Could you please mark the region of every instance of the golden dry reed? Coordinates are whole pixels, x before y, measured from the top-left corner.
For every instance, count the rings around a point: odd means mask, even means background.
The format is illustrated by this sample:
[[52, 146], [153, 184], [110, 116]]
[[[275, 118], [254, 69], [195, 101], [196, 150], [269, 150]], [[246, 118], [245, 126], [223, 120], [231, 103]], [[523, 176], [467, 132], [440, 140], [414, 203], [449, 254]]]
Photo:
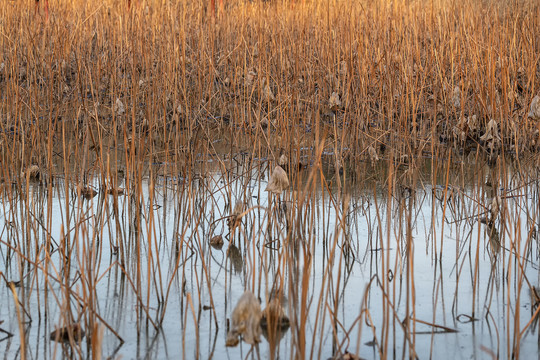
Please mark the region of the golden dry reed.
[[[29, 2], [0, 1], [0, 175], [3, 230], [0, 238], [1, 274], [6, 284], [15, 320], [2, 334], [18, 338], [17, 357], [33, 357], [29, 324], [43, 321], [53, 342], [44, 349], [46, 357], [114, 357], [125, 341], [122, 329], [101, 304], [99, 286], [112, 277], [118, 297], [131, 296], [134, 305], [126, 315], [139, 332], [160, 333], [176, 301], [181, 311], [178, 322], [183, 357], [212, 357], [223, 350], [207, 343], [199, 323], [206, 310], [212, 314], [207, 326], [224, 334], [223, 311], [231, 311], [238, 298], [229, 297], [236, 274], [242, 274], [242, 286], [266, 303], [260, 305], [288, 313], [290, 339], [285, 350], [279, 348], [279, 338], [269, 330], [269, 357], [311, 358], [352, 356], [360, 352], [366, 332], [373, 335], [374, 357], [428, 357], [434, 350], [435, 332], [450, 333], [456, 329], [430, 312], [428, 318], [417, 316], [415, 245], [417, 214], [425, 199], [417, 193], [431, 185], [432, 219], [426, 222], [426, 252], [436, 265], [447, 253], [456, 264], [453, 273], [452, 315], [459, 320], [458, 307], [472, 323], [484, 305], [481, 263], [485, 253], [479, 242], [448, 244], [446, 227], [480, 240], [483, 228], [464, 229], [478, 219], [489, 235], [490, 251], [505, 274], [504, 322], [496, 347], [482, 345], [482, 355], [519, 357], [521, 341], [539, 316], [535, 309], [526, 324], [520, 323], [521, 289], [528, 289], [538, 305], [538, 286], [527, 275], [535, 242], [538, 205], [536, 190], [526, 190], [535, 180], [540, 138], [540, 3], [536, 1], [475, 1], [223, 0], [146, 0], [116, 1], [50, 0], [48, 10]], [[358, 311], [346, 325], [340, 322], [349, 270], [367, 245], [378, 268], [356, 300]], [[263, 190], [253, 190], [252, 182], [267, 182], [271, 169], [278, 169], [281, 180], [262, 205]], [[350, 233], [364, 215], [370, 238], [356, 240]], [[433, 299], [441, 301], [443, 276], [435, 270]], [[223, 270], [216, 265], [214, 251], [220, 250], [226, 240]], [[462, 287], [473, 293], [464, 306], [458, 296]], [[225, 287], [225, 301], [214, 285], [218, 276]], [[331, 337], [332, 354], [323, 353], [326, 337]], [[373, 313], [369, 305], [376, 296], [381, 313]], [[429, 341], [419, 335], [421, 326], [431, 330]], [[259, 356], [253, 348], [243, 356]]]

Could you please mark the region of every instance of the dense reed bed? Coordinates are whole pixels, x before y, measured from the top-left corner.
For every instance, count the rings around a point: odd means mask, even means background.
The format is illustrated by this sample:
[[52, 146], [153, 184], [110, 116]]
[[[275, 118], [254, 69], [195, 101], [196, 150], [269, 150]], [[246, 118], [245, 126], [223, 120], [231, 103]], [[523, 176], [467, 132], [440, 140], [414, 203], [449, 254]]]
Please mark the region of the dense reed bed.
[[[448, 1], [227, 1], [213, 9], [208, 1], [133, 1], [130, 6], [107, 0], [96, 2], [58, 0], [50, 3], [49, 15], [13, 1], [0, 2], [0, 208], [0, 274], [6, 286], [0, 287], [0, 351], [8, 358], [298, 358], [330, 358], [525, 357], [538, 354], [539, 256], [538, 237], [539, 207], [538, 156], [540, 136], [540, 6], [534, 1], [474, 1], [464, 4]], [[235, 320], [235, 306], [248, 290], [263, 310], [262, 333], [244, 333], [239, 347], [225, 347], [239, 341], [226, 333], [244, 332]], [[275, 324], [272, 319], [286, 314], [287, 322]]]

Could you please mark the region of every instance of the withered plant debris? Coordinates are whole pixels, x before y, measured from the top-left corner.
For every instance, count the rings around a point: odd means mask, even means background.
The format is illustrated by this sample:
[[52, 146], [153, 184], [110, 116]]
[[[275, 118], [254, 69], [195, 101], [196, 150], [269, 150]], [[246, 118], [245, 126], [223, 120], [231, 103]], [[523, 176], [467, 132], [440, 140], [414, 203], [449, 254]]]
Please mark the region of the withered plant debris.
[[486, 143], [488, 148], [492, 151], [496, 149], [500, 143], [501, 142], [501, 138], [499, 134], [497, 122], [493, 119], [491, 119], [488, 123], [485, 134], [480, 137], [480, 140]]
[[287, 156], [284, 151], [282, 151], [278, 159], [278, 165], [282, 167], [286, 166], [288, 162], [288, 160]]
[[492, 200], [489, 207], [490, 215], [491, 216], [489, 220], [490, 220], [490, 222], [496, 221], [495, 220], [499, 214], [501, 209], [502, 200], [500, 196], [495, 196]]
[[455, 86], [452, 93], [452, 99], [451, 97], [452, 105], [456, 108], [460, 108], [461, 104], [461, 92], [459, 86]]
[[260, 327], [261, 313], [261, 308], [258, 300], [251, 291], [246, 291], [239, 300], [232, 313], [229, 331], [227, 335], [226, 346], [231, 347], [238, 345], [240, 336], [247, 344], [254, 345], [260, 341], [260, 337], [261, 331]]
[[368, 155], [372, 164], [377, 163], [375, 162], [379, 161], [379, 157], [376, 150], [373, 146], [369, 146], [367, 150], [368, 150]]
[[106, 194], [116, 196], [123, 195], [124, 193], [124, 189], [119, 187], [107, 187], [106, 192]]
[[232, 232], [241, 224], [242, 214], [244, 210], [244, 203], [242, 202], [237, 202], [232, 213], [227, 219], [227, 224], [229, 228], [229, 231]]
[[122, 101], [118, 98], [117, 98], [113, 108], [114, 112], [118, 115], [123, 115], [125, 112], [125, 107]]
[[80, 197], [81, 195], [84, 199], [89, 200], [95, 197], [98, 193], [96, 190], [89, 186], [80, 185], [78, 189], [79, 192], [80, 190]]
[[222, 235], [215, 235], [217, 236], [213, 236], [210, 240], [210, 245], [214, 248], [218, 250], [222, 249], [224, 242]]
[[74, 324], [68, 325], [55, 330], [50, 334], [50, 340], [60, 342], [68, 342], [70, 339], [70, 333], [74, 341], [80, 341], [85, 335], [85, 333], [78, 322]]
[[290, 325], [290, 321], [284, 310], [282, 305], [278, 299], [274, 298], [269, 301], [266, 307], [262, 312], [261, 323], [261, 327], [264, 329], [278, 329], [282, 330], [287, 329]]
[[35, 164], [30, 166], [25, 170], [21, 172], [21, 176], [24, 180], [28, 179], [31, 181], [39, 181], [41, 178], [41, 172], [39, 166]]
[[269, 84], [267, 83], [266, 82], [264, 78], [263, 80], [263, 86], [264, 84], [263, 93], [263, 99], [268, 102], [275, 101], [276, 99], [274, 94], [271, 89]]
[[330, 97], [329, 100], [329, 106], [332, 111], [335, 111], [339, 109], [337, 108], [340, 108], [342, 104], [339, 94], [337, 92], [333, 92]]
[[532, 101], [529, 108], [528, 117], [534, 120], [540, 120], [540, 96], [536, 95], [532, 100]]
[[265, 190], [277, 195], [279, 195], [285, 190], [289, 187], [289, 182], [287, 174], [281, 166], [277, 165], [274, 169], [269, 182]]

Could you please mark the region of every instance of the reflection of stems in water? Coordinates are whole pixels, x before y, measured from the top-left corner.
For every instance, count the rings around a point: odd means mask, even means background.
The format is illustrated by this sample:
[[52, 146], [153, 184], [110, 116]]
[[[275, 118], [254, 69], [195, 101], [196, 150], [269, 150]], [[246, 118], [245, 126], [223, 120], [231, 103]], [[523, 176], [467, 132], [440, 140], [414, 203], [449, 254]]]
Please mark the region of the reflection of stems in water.
[[20, 346], [21, 350], [20, 352], [21, 360], [25, 360], [26, 358], [26, 353], [27, 351], [25, 342], [26, 340], [26, 335], [24, 331], [24, 322], [23, 322], [20, 310], [21, 307], [14, 284], [10, 282], [9, 287], [13, 295], [14, 301], [16, 306], [16, 310], [19, 328], [20, 340]]
[[[5, 330], [1, 328], [0, 329], [0, 333], [6, 334], [6, 337], [1, 339], [0, 338], [0, 342], [1, 342], [7, 339], [8, 338], [15, 336], [14, 335], [13, 333], [12, 335], [12, 333]], [[1, 321], [0, 324], [2, 323]]]
[[155, 329], [158, 329], [158, 325], [153, 321], [148, 311], [148, 309], [144, 304], [143, 300], [141, 297], [140, 292], [138, 292], [136, 287], [129, 275], [125, 269], [121, 268], [122, 272], [126, 275], [126, 277], [132, 288], [139, 304], [139, 307], [145, 312], [147, 316], [147, 320], [152, 324]]
[[399, 320], [399, 317], [395, 308], [392, 302], [391, 302], [387, 293], [384, 289], [379, 277], [377, 275], [377, 283], [379, 286], [384, 299], [385, 299], [388, 306], [392, 313], [392, 318], [397, 321], [397, 323], [402, 329], [404, 333], [405, 338], [409, 345], [411, 350], [413, 353], [409, 356], [417, 359], [417, 355], [414, 351], [413, 339], [410, 337], [410, 333], [403, 323], [403, 322]]
[[457, 333], [458, 331], [454, 329], [445, 326], [439, 325], [425, 321], [411, 317], [406, 317], [403, 322], [411, 320], [411, 321], [423, 324], [438, 329], [442, 330], [440, 331], [425, 331], [427, 332], [416, 331], [416, 334], [430, 334], [451, 333]]

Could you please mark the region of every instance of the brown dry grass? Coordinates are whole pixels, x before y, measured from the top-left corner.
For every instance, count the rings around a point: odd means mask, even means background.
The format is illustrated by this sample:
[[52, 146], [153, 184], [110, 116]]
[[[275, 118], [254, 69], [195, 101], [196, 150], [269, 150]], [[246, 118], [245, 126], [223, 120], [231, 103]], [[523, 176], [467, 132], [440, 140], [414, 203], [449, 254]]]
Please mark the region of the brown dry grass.
[[[293, 190], [264, 209], [266, 232], [251, 244], [240, 243], [243, 259], [229, 261], [240, 271], [260, 257], [279, 282], [298, 286], [287, 290], [291, 305], [291, 357], [316, 356], [323, 327], [329, 320], [341, 353], [347, 349], [338, 337], [339, 290], [344, 280], [330, 271], [348, 260], [347, 219], [351, 199], [341, 192], [348, 177], [362, 177], [383, 161], [388, 166], [380, 177], [384, 190], [371, 225], [382, 230], [373, 237], [374, 248], [393, 248], [391, 209], [398, 207], [401, 259], [381, 258], [381, 273], [404, 271], [406, 319], [400, 324], [395, 306], [396, 283], [387, 276], [373, 277], [370, 286], [381, 286], [384, 318], [381, 329], [372, 328], [379, 357], [392, 356], [391, 331], [404, 330], [403, 355], [415, 356], [416, 303], [412, 237], [415, 203], [402, 194], [414, 194], [422, 180], [419, 174], [425, 158], [431, 158], [431, 185], [445, 184], [441, 200], [443, 216], [464, 205], [466, 196], [449, 193], [451, 184], [465, 182], [452, 169], [456, 156], [505, 166], [510, 158], [517, 160], [514, 172], [522, 172], [521, 161], [540, 150], [540, 120], [527, 117], [532, 99], [540, 93], [540, 5], [535, 1], [472, 1], [465, 4], [448, 0], [424, 1], [228, 1], [212, 15], [206, 1], [175, 1], [141, 0], [130, 8], [115, 1], [53, 0], [48, 19], [15, 1], [0, 1], [0, 175], [4, 208], [13, 230], [2, 245], [23, 279], [44, 279], [46, 290], [58, 285], [62, 291], [13, 290], [21, 335], [31, 299], [52, 297], [63, 313], [58, 325], [69, 329], [81, 323], [99, 355], [104, 332], [123, 342], [115, 327], [100, 315], [95, 285], [104, 277], [100, 239], [108, 231], [113, 257], [104, 273], [117, 270], [137, 301], [137, 327], [159, 329], [176, 280], [184, 284], [191, 256], [199, 254], [197, 290], [182, 301], [183, 325], [196, 320], [201, 308], [201, 287], [206, 289], [217, 326], [211, 282], [211, 260], [207, 255], [203, 236], [192, 230], [209, 221], [206, 217], [215, 204], [214, 193], [207, 193], [206, 173], [219, 172], [229, 209], [222, 209], [223, 220], [230, 217], [236, 196], [248, 200], [250, 174], [266, 168], [253, 159], [267, 158], [283, 163]], [[316, 227], [320, 218], [316, 195], [321, 190], [336, 218], [335, 236], [326, 244], [330, 263], [323, 271], [323, 288], [313, 296], [310, 284], [316, 240], [306, 229]], [[174, 187], [173, 196], [184, 213], [176, 225], [172, 275], [160, 266], [160, 218], [154, 218], [155, 198]], [[255, 225], [257, 206], [247, 207], [231, 230], [230, 241], [240, 241]], [[51, 236], [54, 198], [61, 201], [62, 227], [60, 239]], [[260, 292], [267, 274], [259, 269], [246, 275], [247, 287]], [[479, 175], [473, 198], [480, 204], [500, 195], [495, 190], [485, 191]], [[518, 352], [522, 333], [506, 331], [507, 353]], [[502, 235], [517, 239], [519, 222], [497, 215], [506, 226]], [[330, 151], [335, 176], [330, 184], [323, 174], [321, 160]], [[274, 237], [286, 240], [277, 259], [278, 269], [269, 260]], [[519, 258], [513, 264], [519, 286], [531, 287]], [[505, 186], [510, 175], [489, 169], [489, 178]], [[367, 322], [371, 315], [363, 302], [357, 323]], [[443, 254], [443, 236], [431, 245], [433, 254]], [[306, 334], [308, 315], [315, 313], [315, 332]], [[521, 244], [505, 244], [511, 253], [520, 255]], [[473, 294], [478, 286], [479, 274], [475, 266], [472, 278]], [[68, 331], [67, 336], [76, 355], [83, 354]], [[307, 171], [301, 155], [310, 152]], [[164, 191], [158, 183], [163, 177], [169, 179]], [[523, 240], [529, 244], [534, 236], [532, 229]], [[156, 297], [161, 311], [151, 312]], [[21, 340], [21, 358], [29, 345]], [[97, 213], [88, 209], [94, 202], [99, 204]], [[51, 261], [51, 253], [60, 254], [58, 262]], [[453, 216], [472, 215], [465, 210]], [[72, 287], [73, 276], [81, 283]], [[215, 159], [213, 167], [203, 160]]]

